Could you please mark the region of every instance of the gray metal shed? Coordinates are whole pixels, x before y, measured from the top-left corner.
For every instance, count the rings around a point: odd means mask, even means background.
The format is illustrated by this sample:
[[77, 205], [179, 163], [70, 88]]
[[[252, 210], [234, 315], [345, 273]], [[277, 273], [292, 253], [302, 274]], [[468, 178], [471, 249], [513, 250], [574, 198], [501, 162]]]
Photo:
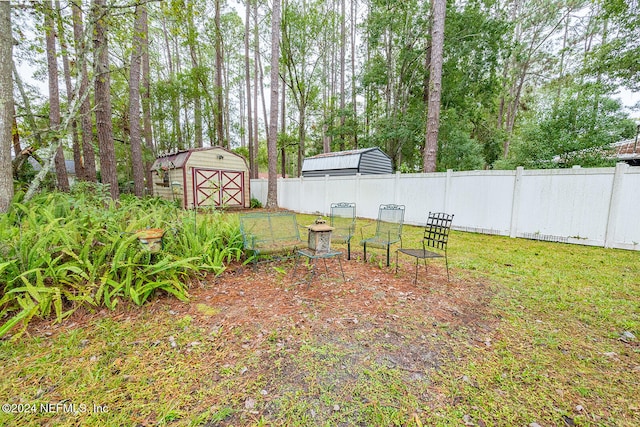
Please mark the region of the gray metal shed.
[[302, 175], [305, 177], [321, 177], [326, 175], [335, 176], [346, 176], [359, 174], [388, 174], [393, 173], [393, 169], [391, 159], [378, 147], [327, 153], [305, 158], [302, 167]]

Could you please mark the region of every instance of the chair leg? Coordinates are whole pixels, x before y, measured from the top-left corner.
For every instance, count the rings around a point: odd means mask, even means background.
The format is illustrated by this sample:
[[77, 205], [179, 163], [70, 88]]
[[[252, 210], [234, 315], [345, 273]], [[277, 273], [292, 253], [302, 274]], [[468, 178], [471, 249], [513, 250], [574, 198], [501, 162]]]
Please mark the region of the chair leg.
[[390, 245], [387, 245], [387, 262], [386, 266], [389, 267], [390, 265]]
[[417, 284], [418, 272], [419, 259], [417, 256], [416, 258], [415, 275], [414, 280], [414, 284]]
[[398, 254], [399, 250], [396, 250], [396, 259], [395, 272], [397, 275], [398, 271]]
[[366, 254], [367, 254], [366, 246], [366, 242], [363, 243], [364, 249], [364, 257], [363, 261], [365, 261], [366, 263], [367, 258]]
[[350, 242], [350, 238], [347, 242], [348, 250], [348, 255], [347, 259], [350, 260], [350, 251], [351, 247]]
[[346, 282], [346, 277], [345, 279], [344, 273], [341, 262], [341, 258], [342, 257], [338, 256], [338, 260], [342, 276], [343, 280], [343, 282]]
[[301, 255], [297, 254], [295, 263], [294, 268], [292, 275], [292, 279], [295, 279], [297, 269], [299, 260]]
[[449, 273], [448, 262], [448, 258], [445, 252], [445, 259], [447, 275], [448, 283], [450, 280]]
[[313, 259], [313, 267], [312, 265], [311, 275], [307, 284], [307, 289], [309, 289], [314, 277], [316, 273], [317, 261], [317, 259]]

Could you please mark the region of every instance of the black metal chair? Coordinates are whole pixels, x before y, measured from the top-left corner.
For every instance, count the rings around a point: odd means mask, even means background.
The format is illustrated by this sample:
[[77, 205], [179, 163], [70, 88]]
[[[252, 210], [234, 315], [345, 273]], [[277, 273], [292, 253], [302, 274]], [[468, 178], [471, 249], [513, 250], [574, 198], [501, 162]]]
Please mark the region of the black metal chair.
[[405, 209], [405, 205], [387, 204], [382, 204], [379, 208], [378, 218], [376, 222], [376, 231], [373, 237], [365, 239], [363, 238], [361, 243], [364, 247], [364, 260], [366, 261], [367, 244], [372, 247], [386, 248], [387, 254], [387, 268], [390, 264], [390, 247], [392, 243], [401, 242], [401, 236]]
[[[429, 213], [422, 241], [422, 248], [414, 249], [400, 247], [396, 253], [396, 274], [398, 270], [398, 253], [402, 253], [416, 258], [416, 265], [414, 283], [417, 283], [418, 271], [418, 263], [421, 258], [424, 262], [426, 272], [427, 269], [426, 258], [436, 258], [445, 257], [448, 282], [449, 280], [449, 274], [447, 252], [447, 246], [449, 233], [454, 215], [450, 215], [445, 213]], [[436, 252], [426, 249], [433, 248]]]
[[350, 242], [355, 232], [356, 220], [356, 203], [341, 202], [339, 203], [332, 203], [330, 207], [330, 226], [334, 228], [332, 235], [332, 241], [339, 243], [346, 243], [348, 252], [347, 259], [350, 260], [350, 253], [351, 247]]

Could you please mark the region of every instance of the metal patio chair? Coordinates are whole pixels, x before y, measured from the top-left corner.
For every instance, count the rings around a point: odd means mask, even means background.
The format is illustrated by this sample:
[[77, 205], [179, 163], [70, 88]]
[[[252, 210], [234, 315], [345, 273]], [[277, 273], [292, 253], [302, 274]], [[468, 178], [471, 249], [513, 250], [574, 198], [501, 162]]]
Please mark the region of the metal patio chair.
[[[396, 251], [396, 274], [398, 270], [398, 253], [402, 253], [416, 258], [416, 262], [414, 283], [417, 283], [419, 259], [422, 259], [424, 263], [426, 272], [427, 268], [426, 258], [445, 258], [448, 282], [449, 280], [449, 274], [447, 252], [447, 246], [449, 233], [454, 215], [450, 215], [445, 213], [429, 213], [422, 241], [422, 248], [410, 249], [412, 248], [401, 248]], [[433, 249], [435, 250], [427, 250], [427, 248]]]
[[350, 260], [351, 245], [350, 242], [355, 232], [356, 220], [356, 203], [341, 202], [339, 203], [332, 203], [330, 207], [330, 226], [334, 228], [332, 235], [332, 241], [339, 243], [347, 243], [347, 259]]
[[373, 236], [365, 239], [363, 234], [362, 244], [364, 247], [364, 260], [366, 261], [367, 246], [382, 248], [386, 248], [387, 262], [387, 268], [390, 264], [390, 246], [394, 243], [401, 242], [401, 236], [405, 209], [405, 205], [387, 204], [382, 204], [379, 208], [378, 218], [376, 222], [376, 230]]

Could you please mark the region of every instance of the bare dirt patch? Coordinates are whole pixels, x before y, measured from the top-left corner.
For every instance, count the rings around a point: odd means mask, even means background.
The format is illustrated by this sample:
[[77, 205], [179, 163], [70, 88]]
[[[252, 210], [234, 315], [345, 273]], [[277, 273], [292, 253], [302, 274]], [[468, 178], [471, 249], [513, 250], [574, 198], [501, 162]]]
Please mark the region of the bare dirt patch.
[[[366, 408], [395, 407], [403, 413], [449, 404], [447, 394], [432, 384], [431, 373], [442, 365], [460, 357], [463, 349], [473, 346], [484, 348], [491, 342], [497, 320], [489, 311], [489, 302], [494, 295], [491, 287], [475, 280], [463, 280], [455, 276], [447, 283], [445, 269], [432, 262], [427, 275], [421, 268], [418, 284], [413, 284], [414, 265], [401, 259], [401, 271], [397, 276], [393, 267], [383, 269], [376, 263], [360, 261], [356, 252], [352, 261], [342, 260], [346, 281], [342, 280], [336, 260], [327, 260], [328, 275], [320, 261], [317, 275], [309, 285], [300, 283], [302, 276], [292, 277], [294, 260], [261, 264], [256, 269], [236, 264], [218, 277], [209, 276], [192, 285], [188, 304], [164, 295], [142, 307], [123, 307], [113, 312], [103, 310], [97, 313], [80, 310], [60, 325], [37, 321], [30, 329], [32, 334], [58, 332], [90, 326], [103, 317], [126, 322], [151, 322], [168, 325], [155, 336], [139, 338], [149, 358], [156, 357], [155, 349], [178, 353], [184, 362], [198, 368], [193, 378], [187, 378], [189, 392], [202, 397], [189, 402], [188, 413], [209, 413], [221, 425], [251, 424], [263, 420], [279, 424], [289, 424], [292, 419], [304, 421], [308, 417], [315, 423], [367, 423], [376, 418], [376, 414], [363, 414]], [[150, 425], [158, 421], [158, 413], [139, 417], [139, 425]], [[227, 386], [227, 395], [205, 388]], [[171, 362], [151, 361], [161, 370]], [[402, 387], [397, 396], [389, 392], [389, 387]], [[385, 402], [369, 403], [384, 395]], [[158, 388], [158, 395], [168, 392]], [[160, 387], [158, 380], [152, 387]]]

